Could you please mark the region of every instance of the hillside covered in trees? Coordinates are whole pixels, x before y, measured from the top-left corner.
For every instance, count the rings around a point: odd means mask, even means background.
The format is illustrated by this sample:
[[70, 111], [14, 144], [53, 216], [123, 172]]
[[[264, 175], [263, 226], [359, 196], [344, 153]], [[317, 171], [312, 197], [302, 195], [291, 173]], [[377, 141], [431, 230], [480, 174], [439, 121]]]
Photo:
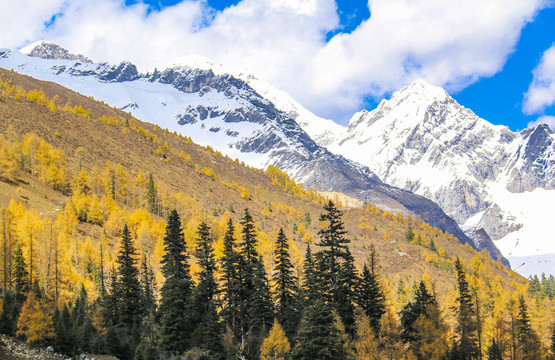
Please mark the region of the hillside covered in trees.
[[57, 352], [72, 355], [82, 352], [114, 355], [122, 359], [154, 359], [182, 355], [189, 358], [266, 359], [445, 359], [543, 359], [553, 355], [555, 278], [527, 280], [447, 234], [409, 215], [381, 210], [370, 204], [350, 208], [340, 205], [348, 201], [340, 196], [330, 199], [302, 187], [277, 168], [254, 169], [177, 134], [134, 119], [130, 115], [59, 86], [2, 70], [0, 81], [0, 267], [2, 296], [0, 331], [36, 345], [53, 345]]

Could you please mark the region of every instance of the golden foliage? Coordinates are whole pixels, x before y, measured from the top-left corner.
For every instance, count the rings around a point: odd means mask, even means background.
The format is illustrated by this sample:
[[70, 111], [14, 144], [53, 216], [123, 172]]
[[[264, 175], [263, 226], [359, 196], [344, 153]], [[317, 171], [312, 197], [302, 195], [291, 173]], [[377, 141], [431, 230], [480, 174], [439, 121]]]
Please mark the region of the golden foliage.
[[290, 344], [282, 328], [277, 319], [274, 319], [274, 322], [269, 334], [264, 340], [260, 350], [261, 355], [260, 356], [260, 360], [285, 360], [288, 353], [290, 349]]

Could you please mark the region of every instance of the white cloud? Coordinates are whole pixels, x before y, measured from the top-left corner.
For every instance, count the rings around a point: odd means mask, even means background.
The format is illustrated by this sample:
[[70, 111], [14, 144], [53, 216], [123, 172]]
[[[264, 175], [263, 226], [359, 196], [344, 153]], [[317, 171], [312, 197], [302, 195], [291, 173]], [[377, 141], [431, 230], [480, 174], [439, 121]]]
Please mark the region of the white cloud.
[[530, 114], [541, 113], [545, 108], [554, 104], [555, 102], [555, 44], [544, 52], [540, 61], [536, 68], [533, 71], [533, 80], [529, 87], [528, 91], [525, 95], [523, 106], [523, 109], [526, 114]]
[[[119, 61], [130, 60], [144, 70], [170, 63], [184, 55], [199, 54], [237, 69], [244, 69], [288, 92], [311, 110], [321, 115], [347, 118], [362, 105], [364, 97], [370, 95], [378, 97], [389, 91], [396, 90], [418, 77], [451, 90], [459, 90], [483, 76], [490, 76], [500, 71], [509, 54], [513, 51], [522, 29], [545, 4], [545, 0], [469, 0], [458, 2], [439, 0], [369, 0], [372, 17], [350, 34], [339, 34], [326, 43], [326, 33], [340, 27], [335, 0], [245, 0], [220, 12], [209, 9], [204, 0], [187, 0], [158, 12], [148, 12], [144, 3], [125, 8], [122, 0], [65, 0], [44, 0], [51, 4], [33, 12], [37, 15], [25, 17], [26, 8], [16, 4], [22, 0], [7, 0], [10, 16], [17, 19], [20, 13], [30, 32], [21, 35], [15, 31], [4, 34], [5, 25], [0, 21], [0, 46], [22, 46], [39, 39], [51, 40], [96, 60]], [[42, 23], [58, 12], [62, 12], [51, 27], [45, 28]]]
[[535, 127], [540, 124], [547, 124], [551, 129], [555, 129], [555, 116], [552, 116], [544, 115], [542, 116], [541, 116], [536, 120], [529, 123], [527, 127], [530, 128]]

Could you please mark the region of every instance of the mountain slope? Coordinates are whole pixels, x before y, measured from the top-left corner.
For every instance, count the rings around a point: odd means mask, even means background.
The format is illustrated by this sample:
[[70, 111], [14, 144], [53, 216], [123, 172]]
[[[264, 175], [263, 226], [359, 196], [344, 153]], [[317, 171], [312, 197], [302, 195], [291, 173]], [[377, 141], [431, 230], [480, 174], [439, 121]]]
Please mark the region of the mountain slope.
[[[446, 212], [471, 233], [483, 227], [509, 259], [513, 258], [512, 266], [527, 274], [544, 271], [553, 273], [555, 268], [555, 244], [549, 230], [549, 203], [555, 202], [555, 136], [547, 125], [542, 125], [516, 133], [503, 126], [495, 126], [475, 115], [472, 111], [461, 106], [442, 89], [418, 80], [382, 102], [371, 112], [363, 111], [354, 115], [349, 123], [346, 135], [337, 138], [328, 148], [334, 152], [367, 166], [385, 182], [427, 197], [438, 203]], [[544, 255], [539, 262], [528, 261], [523, 265], [520, 257]]]
[[[425, 221], [455, 235], [462, 243], [475, 244], [460, 229], [436, 204], [420, 196], [384, 184], [367, 167], [333, 154], [313, 141], [289, 114], [276, 108], [273, 103], [264, 98], [244, 81], [227, 74], [216, 74], [210, 69], [193, 68], [181, 65], [147, 74], [140, 74], [134, 65], [125, 62], [115, 66], [104, 63], [85, 63], [74, 59], [80, 57], [63, 50], [54, 51], [57, 55], [47, 56], [48, 51], [53, 52], [49, 43], [47, 50], [43, 43], [36, 45], [46, 51], [36, 51], [42, 58], [30, 57], [8, 50], [0, 50], [0, 65], [45, 80], [53, 81], [106, 102], [131, 113], [138, 118], [191, 137], [197, 143], [210, 146], [233, 158], [238, 158], [252, 166], [264, 168], [270, 164], [284, 170], [297, 181], [318, 190], [333, 190], [345, 193], [395, 211], [406, 211], [419, 216]], [[501, 254], [495, 251], [491, 256], [495, 259]]]
[[[88, 175], [88, 197], [84, 200], [76, 194], [70, 195], [55, 191], [37, 176], [19, 170], [11, 182], [0, 181], [0, 208], [8, 208], [12, 200], [21, 203], [22, 208], [40, 221], [61, 218], [63, 226], [69, 225], [71, 236], [60, 236], [61, 241], [68, 241], [69, 250], [76, 251], [61, 271], [70, 274], [74, 280], [63, 285], [61, 294], [71, 297], [71, 291], [78, 291], [73, 284], [83, 282], [93, 297], [97, 283], [88, 266], [93, 258], [98, 263], [99, 242], [107, 242], [106, 269], [115, 258], [123, 220], [128, 223], [141, 249], [150, 254], [156, 274], [160, 271], [160, 247], [165, 233], [160, 227], [162, 218], [145, 210], [147, 174], [152, 173], [160, 202], [158, 213], [165, 217], [171, 208], [176, 208], [182, 217], [185, 236], [189, 246], [195, 242], [197, 225], [203, 220], [213, 227], [216, 251], [221, 251], [225, 225], [230, 217], [237, 223], [243, 208], [248, 207], [255, 221], [260, 242], [259, 249], [268, 267], [272, 265], [273, 244], [279, 228], [283, 228], [291, 242], [291, 249], [296, 269], [300, 264], [307, 242], [318, 242], [319, 216], [323, 199], [308, 191], [304, 191], [278, 172], [271, 170], [264, 172], [246, 167], [208, 148], [196, 145], [187, 138], [173, 134], [154, 125], [141, 122], [122, 112], [49, 82], [43, 82], [2, 69], [1, 80], [28, 90], [41, 89], [49, 99], [54, 99], [58, 110], [53, 111], [46, 105], [40, 105], [16, 93], [0, 92], [0, 146], [8, 144], [16, 155], [26, 158], [25, 149], [19, 145], [30, 131], [65, 154], [63, 163], [68, 182], [75, 184], [84, 169]], [[439, 296], [452, 292], [455, 281], [453, 274], [455, 257], [461, 257], [467, 263], [480, 259], [492, 277], [501, 276], [504, 285], [525, 284], [525, 279], [466, 246], [462, 246], [450, 236], [413, 217], [399, 216], [369, 206], [364, 209], [342, 209], [352, 252], [359, 266], [366, 261], [372, 243], [380, 254], [380, 263], [395, 289], [400, 278], [408, 285], [427, 273], [435, 283]], [[48, 273], [46, 261], [49, 257], [45, 239], [49, 239], [50, 228], [46, 225], [37, 227], [36, 239], [43, 239], [38, 247], [36, 270], [39, 274]], [[91, 110], [89, 114], [77, 113], [70, 109], [62, 110], [68, 102]], [[410, 224], [416, 236], [413, 242], [405, 242], [405, 231]], [[437, 253], [428, 248], [432, 239], [438, 249]], [[102, 220], [93, 220], [97, 217], [94, 203], [100, 210]], [[27, 222], [26, 212], [16, 216]], [[14, 217], [12, 223], [15, 228], [20, 220]], [[56, 223], [56, 234], [63, 229]], [[28, 237], [18, 239], [25, 245]]]

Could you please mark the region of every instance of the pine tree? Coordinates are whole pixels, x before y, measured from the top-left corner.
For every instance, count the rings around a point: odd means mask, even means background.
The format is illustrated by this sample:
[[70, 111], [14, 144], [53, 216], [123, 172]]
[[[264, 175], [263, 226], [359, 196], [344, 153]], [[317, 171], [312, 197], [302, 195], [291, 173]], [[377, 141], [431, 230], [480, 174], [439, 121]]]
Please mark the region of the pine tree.
[[141, 288], [139, 281], [139, 271], [137, 265], [137, 255], [130, 232], [126, 224], [124, 225], [120, 247], [116, 263], [118, 264], [117, 273], [117, 283], [114, 296], [117, 298], [118, 314], [118, 323], [129, 330], [140, 323], [143, 312], [141, 301], [142, 297]]
[[172, 210], [168, 218], [166, 230], [166, 234], [164, 238], [164, 248], [165, 252], [162, 261], [162, 272], [166, 280], [161, 289], [161, 297], [159, 310], [160, 316], [160, 331], [159, 344], [162, 351], [170, 353], [182, 353], [189, 347], [189, 343], [191, 331], [191, 322], [187, 312], [190, 305], [190, 300], [192, 289], [192, 283], [185, 241], [179, 217], [176, 211]]
[[57, 308], [53, 317], [55, 333], [54, 340], [54, 349], [58, 352], [67, 355], [73, 355], [76, 349], [75, 346], [76, 343], [74, 337], [74, 333], [72, 328], [71, 317], [69, 309], [65, 303], [61, 312]]
[[0, 333], [2, 333], [10, 336], [14, 336], [17, 329], [17, 321], [22, 303], [19, 303], [16, 298], [16, 295], [10, 291], [7, 291], [4, 295], [2, 303], [2, 312], [0, 315]]
[[193, 321], [198, 324], [193, 337], [193, 343], [201, 349], [206, 351], [210, 351], [213, 355], [222, 353], [221, 337], [222, 331], [219, 321], [215, 305], [216, 296], [218, 292], [217, 286], [214, 275], [216, 267], [212, 245], [213, 240], [210, 234], [210, 230], [204, 222], [198, 226], [198, 236], [196, 244], [195, 255], [200, 266], [199, 281], [194, 291], [193, 311]]
[[335, 294], [334, 302], [337, 313], [349, 334], [353, 335], [355, 331], [355, 322], [354, 313], [358, 287], [360, 280], [354, 262], [354, 258], [348, 248], [345, 251], [344, 261], [340, 263], [340, 271], [338, 285]]
[[385, 312], [385, 297], [381, 289], [376, 275], [370, 271], [366, 264], [365, 264], [363, 269], [362, 276], [360, 281], [357, 299], [357, 303], [364, 311], [368, 317], [370, 325], [376, 336], [379, 336], [380, 330], [381, 317]]
[[250, 321], [251, 317], [254, 313], [252, 309], [253, 305], [253, 301], [259, 300], [262, 298], [255, 294], [256, 290], [256, 285], [262, 286], [263, 279], [258, 279], [260, 283], [255, 285], [256, 276], [255, 273], [257, 268], [259, 268], [259, 256], [256, 249], [257, 241], [256, 232], [252, 217], [246, 208], [244, 216], [241, 220], [242, 230], [242, 237], [239, 249], [240, 258], [238, 264], [238, 273], [241, 280], [240, 295], [240, 308], [241, 337], [245, 337], [246, 333], [250, 331], [251, 325]]
[[502, 352], [499, 346], [493, 338], [492, 343], [488, 348], [487, 353], [487, 359], [490, 360], [503, 360]]
[[410, 224], [407, 228], [405, 235], [405, 239], [407, 242], [411, 242], [414, 239], [415, 235], [411, 225]]
[[267, 275], [261, 258], [259, 258], [255, 265], [253, 284], [254, 286], [249, 299], [249, 312], [250, 326], [249, 331], [252, 335], [257, 336], [262, 335], [262, 340], [272, 324], [274, 315], [273, 312], [273, 304]]
[[346, 232], [341, 216], [340, 212], [331, 200], [324, 206], [325, 213], [321, 214], [320, 219], [326, 226], [319, 231], [320, 241], [319, 246], [323, 248], [322, 253], [328, 271], [331, 276], [331, 292], [334, 293], [338, 283], [340, 261], [345, 258], [347, 245], [350, 241], [345, 236]]
[[15, 296], [17, 303], [21, 304], [25, 301], [27, 292], [29, 287], [28, 280], [29, 276], [21, 248], [17, 243], [14, 252], [14, 271], [13, 273], [15, 285]]
[[284, 330], [288, 337], [292, 337], [296, 331], [298, 323], [298, 314], [296, 301], [297, 281], [293, 273], [293, 267], [290, 258], [288, 241], [282, 229], [280, 228], [278, 235], [274, 252], [275, 258], [275, 262], [274, 273], [272, 277], [275, 285], [274, 290], [274, 297], [276, 305], [276, 317], [278, 322], [283, 325]]
[[459, 296], [457, 298], [459, 305], [457, 309], [458, 322], [457, 331], [459, 337], [458, 342], [458, 348], [461, 355], [466, 359], [478, 356], [478, 344], [477, 337], [478, 325], [473, 300], [470, 291], [469, 285], [466, 279], [466, 274], [458, 257], [455, 263], [457, 274]]
[[221, 259], [222, 279], [222, 294], [223, 302], [222, 317], [229, 328], [237, 335], [239, 320], [239, 310], [241, 301], [240, 297], [241, 287], [241, 280], [239, 270], [240, 254], [236, 251], [234, 233], [235, 229], [231, 218], [227, 225], [227, 229], [223, 239], [224, 244], [223, 255]]
[[383, 359], [383, 355], [380, 351], [380, 345], [374, 331], [371, 326], [368, 317], [365, 315], [363, 315], [357, 319], [356, 327], [355, 348], [358, 359], [377, 360]]
[[147, 188], [147, 199], [148, 211], [152, 213], [158, 213], [157, 210], [157, 195], [156, 186], [154, 182], [152, 174], [150, 172], [149, 176]]
[[142, 307], [146, 315], [151, 315], [155, 313], [156, 309], [156, 300], [154, 294], [154, 290], [155, 286], [154, 281], [154, 273], [151, 267], [150, 267], [146, 256], [143, 256], [141, 264], [141, 275], [142, 297]]
[[306, 250], [305, 259], [303, 263], [303, 273], [301, 285], [302, 301], [301, 308], [305, 308], [317, 300], [320, 296], [319, 292], [320, 288], [317, 281], [317, 270], [315, 261], [311, 251], [310, 243]]
[[429, 293], [423, 281], [422, 280], [416, 290], [414, 302], [408, 302], [403, 308], [401, 312], [402, 337], [404, 342], [412, 342], [416, 340], [415, 335], [416, 330], [415, 324], [419, 316], [426, 313], [428, 306], [436, 304], [435, 296]]
[[341, 360], [346, 358], [339, 331], [334, 324], [334, 319], [333, 310], [324, 302], [318, 298], [314, 303], [308, 306], [304, 309], [296, 340], [296, 345], [292, 353], [292, 358], [296, 360], [310, 360], [314, 359], [325, 360]]
[[48, 308], [44, 301], [37, 299], [36, 298], [34, 293], [30, 293], [22, 307], [20, 315], [18, 319], [16, 336], [25, 336], [26, 343], [42, 345], [54, 338], [54, 328], [52, 318], [48, 312]]
[[426, 311], [418, 316], [414, 324], [414, 340], [411, 344], [411, 349], [418, 359], [427, 360], [436, 360], [445, 359], [449, 351], [448, 336], [449, 329], [444, 321], [438, 306], [436, 302], [432, 302], [426, 306]]
[[523, 296], [521, 295], [519, 299], [519, 310], [516, 323], [517, 323], [517, 329], [518, 349], [519, 359], [525, 360], [540, 359], [542, 356], [542, 345], [536, 332], [531, 327], [530, 320], [528, 314], [527, 306]]

